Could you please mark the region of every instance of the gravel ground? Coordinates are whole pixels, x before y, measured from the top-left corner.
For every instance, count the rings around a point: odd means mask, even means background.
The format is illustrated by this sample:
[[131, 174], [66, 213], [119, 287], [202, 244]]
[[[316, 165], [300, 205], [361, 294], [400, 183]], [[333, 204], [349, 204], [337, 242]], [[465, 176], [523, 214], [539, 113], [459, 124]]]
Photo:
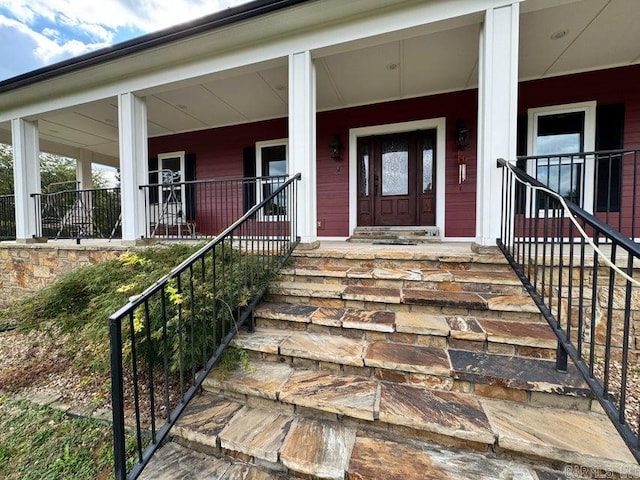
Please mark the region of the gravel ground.
[[[111, 406], [109, 374], [100, 375], [94, 372], [82, 371], [56, 341], [56, 335], [34, 331], [26, 334], [13, 330], [0, 333], [0, 394], [21, 398], [36, 400], [41, 402], [45, 399], [51, 399], [75, 412], [85, 415], [96, 415], [109, 419]], [[150, 407], [148, 383], [144, 372], [140, 372], [139, 406], [141, 413], [141, 422], [143, 426], [150, 425]], [[130, 371], [125, 377], [125, 406], [128, 424], [134, 425], [133, 411], [134, 403]], [[156, 386], [156, 418], [163, 419], [166, 415], [166, 408], [164, 404], [164, 391]], [[175, 405], [178, 397], [176, 385], [172, 384], [169, 390], [169, 399], [172, 409]], [[153, 382], [157, 385], [161, 385], [162, 375], [156, 375]]]
[[110, 406], [107, 378], [88, 372], [83, 372], [73, 364], [72, 360], [56, 342], [54, 336], [47, 332], [32, 332], [25, 334], [14, 330], [0, 333], [0, 393], [27, 398], [35, 397], [60, 396], [59, 402], [71, 407], [76, 411], [82, 411], [104, 409]]
[[[638, 434], [639, 423], [640, 419], [640, 366], [630, 366], [627, 371], [627, 378], [625, 418], [633, 431]], [[621, 362], [611, 360], [609, 373], [610, 377], [609, 384], [609, 390], [614, 399], [618, 402], [620, 398], [620, 386], [622, 371], [622, 366]], [[599, 361], [594, 367], [594, 373], [596, 378], [602, 382], [604, 375], [604, 361]]]

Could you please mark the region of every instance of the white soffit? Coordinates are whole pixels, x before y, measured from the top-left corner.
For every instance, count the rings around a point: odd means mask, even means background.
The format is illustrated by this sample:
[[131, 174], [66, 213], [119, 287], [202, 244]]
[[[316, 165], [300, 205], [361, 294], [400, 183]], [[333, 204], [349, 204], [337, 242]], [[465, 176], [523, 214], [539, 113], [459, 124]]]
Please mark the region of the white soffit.
[[147, 113], [148, 119], [161, 126], [173, 132], [178, 131], [197, 130], [207, 126], [204, 122], [190, 115], [177, 106], [166, 102], [154, 96], [149, 96], [147, 99]]
[[576, 41], [572, 43], [554, 65], [549, 69], [549, 73], [555, 74], [567, 71], [575, 71], [588, 69], [595, 66], [631, 64], [640, 60], [640, 2], [636, 0], [611, 0], [595, 18], [584, 29]]
[[182, 110], [207, 125], [212, 125], [230, 123], [237, 123], [247, 121], [246, 117], [219, 98], [201, 84], [193, 87], [183, 88], [178, 90], [174, 90], [154, 95], [159, 99]]
[[205, 88], [218, 97], [222, 99], [247, 119], [255, 120], [277, 116], [286, 116], [288, 111], [287, 105], [271, 86], [266, 83], [265, 79], [258, 74], [251, 74], [204, 84]]
[[[344, 53], [324, 58], [324, 62], [327, 67], [327, 71], [336, 86], [346, 104], [359, 104], [389, 98], [399, 98], [401, 94], [401, 80], [400, 47], [398, 42], [391, 43]], [[322, 104], [317, 107], [322, 108]]]
[[428, 36], [404, 40], [403, 45], [404, 58], [402, 62], [403, 70], [404, 96], [422, 96], [425, 92], [458, 90], [467, 88], [477, 84], [477, 77], [472, 75], [478, 60], [479, 25], [470, 25], [450, 30], [436, 33]]
[[[520, 53], [519, 76], [521, 80], [540, 78], [616, 66], [631, 65], [640, 61], [640, 4], [637, 0], [585, 0], [577, 2], [566, 2], [546, 8], [532, 11], [523, 8], [520, 25]], [[540, 6], [534, 2], [524, 2], [523, 6], [528, 4]]]

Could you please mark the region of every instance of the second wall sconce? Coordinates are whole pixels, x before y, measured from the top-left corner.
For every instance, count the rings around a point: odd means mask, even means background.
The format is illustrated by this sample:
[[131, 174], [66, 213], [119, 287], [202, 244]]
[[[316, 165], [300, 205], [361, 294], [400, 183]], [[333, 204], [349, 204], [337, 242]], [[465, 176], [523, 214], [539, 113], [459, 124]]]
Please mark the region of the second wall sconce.
[[333, 138], [329, 144], [329, 148], [330, 158], [337, 161], [341, 159], [341, 152], [343, 146], [341, 142], [338, 133]]

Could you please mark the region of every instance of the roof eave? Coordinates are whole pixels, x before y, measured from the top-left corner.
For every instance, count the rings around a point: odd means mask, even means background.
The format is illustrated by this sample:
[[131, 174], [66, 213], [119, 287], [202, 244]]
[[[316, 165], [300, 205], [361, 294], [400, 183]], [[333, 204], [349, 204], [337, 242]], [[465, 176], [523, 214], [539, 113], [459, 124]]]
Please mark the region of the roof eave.
[[289, 7], [310, 1], [311, 0], [255, 0], [255, 1], [206, 16], [196, 20], [155, 32], [102, 49], [47, 66], [0, 82], [0, 93], [6, 92], [110, 61], [125, 57], [132, 54], [193, 36]]

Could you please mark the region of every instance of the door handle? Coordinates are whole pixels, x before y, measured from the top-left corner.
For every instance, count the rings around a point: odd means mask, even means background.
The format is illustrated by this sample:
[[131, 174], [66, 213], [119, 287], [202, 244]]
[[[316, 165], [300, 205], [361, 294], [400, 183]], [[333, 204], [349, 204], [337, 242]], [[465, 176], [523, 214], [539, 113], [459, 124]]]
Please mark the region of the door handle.
[[377, 196], [378, 194], [379, 181], [379, 177], [376, 173], [376, 175], [374, 175], [374, 196]]

